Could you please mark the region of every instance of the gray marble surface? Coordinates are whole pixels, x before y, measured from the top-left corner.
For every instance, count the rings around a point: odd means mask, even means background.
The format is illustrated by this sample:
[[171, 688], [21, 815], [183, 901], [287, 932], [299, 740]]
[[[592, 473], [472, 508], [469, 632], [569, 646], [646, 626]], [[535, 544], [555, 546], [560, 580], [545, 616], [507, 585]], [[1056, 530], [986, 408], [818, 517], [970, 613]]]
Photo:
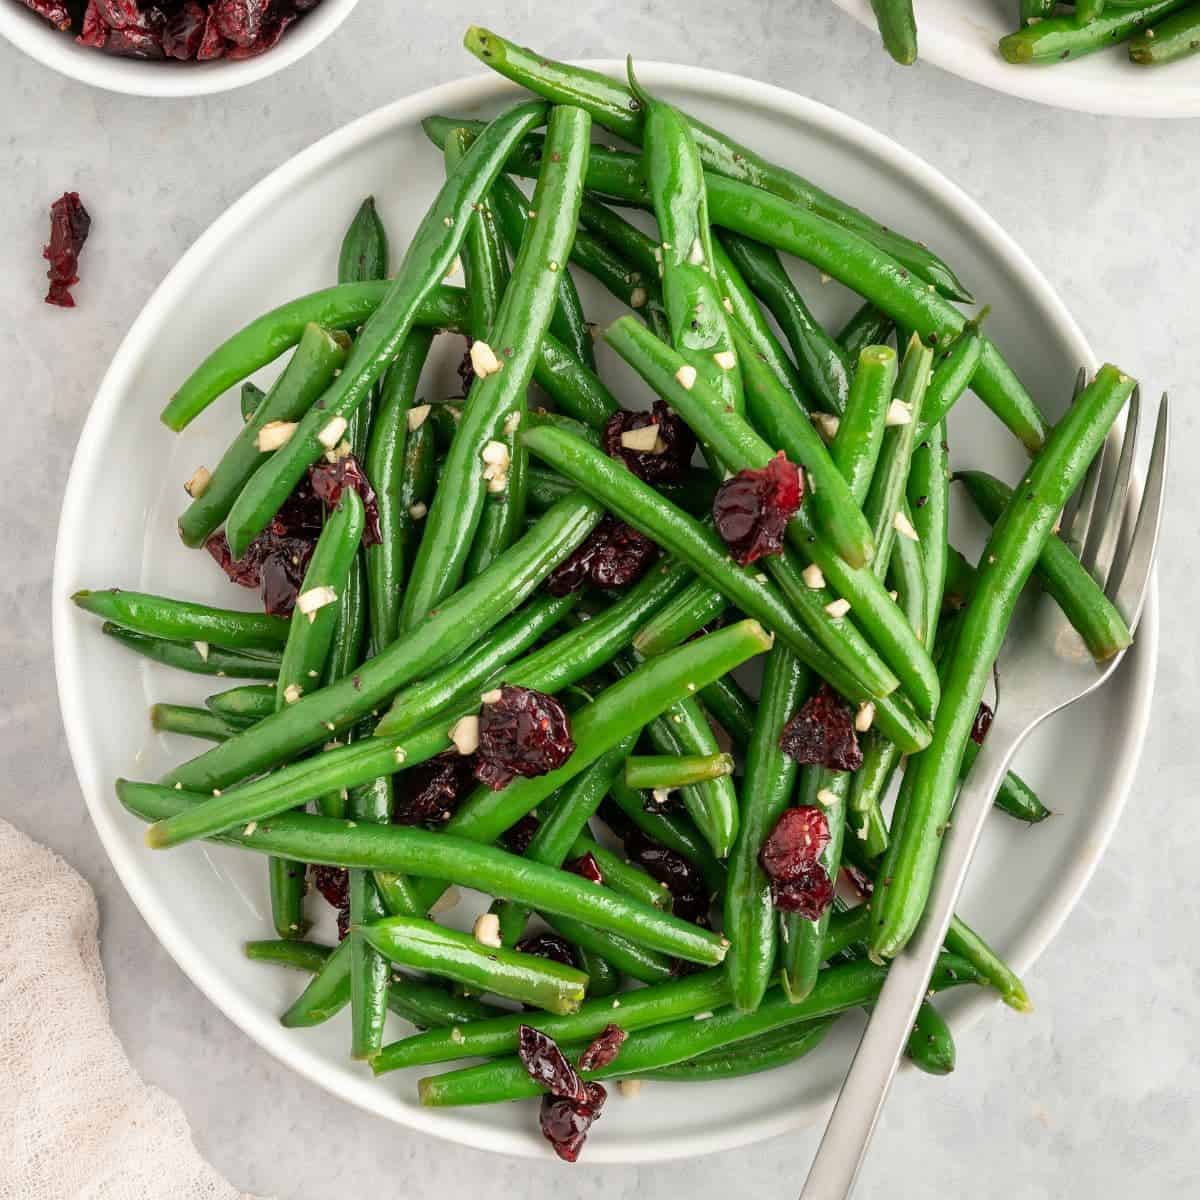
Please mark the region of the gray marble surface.
[[[1114, 844], [1081, 903], [1029, 980], [1038, 1010], [1023, 1021], [996, 1013], [964, 1040], [956, 1075], [940, 1082], [906, 1074], [888, 1110], [860, 1191], [864, 1197], [970, 1196], [975, 1200], [1174, 1198], [1200, 1194], [1200, 971], [1197, 966], [1200, 741], [1195, 733], [1198, 640], [1192, 606], [1200, 557], [1193, 490], [1200, 482], [1194, 458], [1198, 223], [1195, 182], [1198, 124], [1121, 122], [1052, 111], [986, 92], [930, 67], [894, 70], [864, 30], [818, 0], [695, 0], [688, 5], [579, 0], [566, 7], [524, 0], [364, 0], [340, 32], [312, 56], [273, 79], [227, 96], [171, 102], [112, 96], [60, 78], [0, 43], [0, 367], [9, 415], [9, 467], [0, 490], [0, 593], [9, 616], [0, 627], [0, 813], [74, 862], [98, 892], [114, 1023], [138, 1069], [181, 1101], [202, 1151], [240, 1188], [265, 1195], [592, 1196], [790, 1197], [796, 1193], [816, 1133], [675, 1166], [602, 1170], [495, 1158], [390, 1126], [335, 1100], [282, 1067], [225, 1020], [179, 971], [137, 914], [105, 858], [80, 799], [62, 736], [51, 662], [48, 610], [53, 538], [69, 458], [96, 384], [124, 332], [168, 267], [235, 197], [310, 141], [395, 96], [476, 70], [457, 42], [468, 21], [484, 21], [562, 56], [639, 54], [737, 71], [812, 95], [890, 134], [956, 180], [1014, 235], [1059, 289], [1099, 352], [1176, 395], [1177, 448], [1161, 575], [1165, 604], [1156, 714], [1136, 788]], [[66, 187], [79, 188], [104, 224], [89, 247], [73, 314], [41, 305], [45, 204]]]

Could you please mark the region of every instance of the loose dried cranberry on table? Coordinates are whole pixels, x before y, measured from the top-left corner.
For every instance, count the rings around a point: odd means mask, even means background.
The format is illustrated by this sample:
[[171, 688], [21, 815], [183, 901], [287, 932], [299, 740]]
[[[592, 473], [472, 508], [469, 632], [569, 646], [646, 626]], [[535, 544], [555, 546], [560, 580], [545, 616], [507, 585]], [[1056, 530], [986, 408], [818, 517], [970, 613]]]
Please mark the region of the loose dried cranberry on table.
[[50, 240], [43, 250], [43, 257], [51, 263], [47, 275], [51, 283], [44, 301], [50, 304], [65, 307], [75, 307], [75, 302], [68, 288], [79, 281], [77, 272], [79, 254], [89, 234], [91, 219], [76, 192], [68, 192], [52, 203], [50, 211]]
[[555, 698], [532, 689], [505, 685], [498, 689], [500, 695], [482, 706], [479, 722], [479, 745], [474, 771], [477, 779], [493, 790], [500, 790], [516, 776], [531, 777], [544, 775], [563, 765], [574, 750], [567, 713]]
[[313, 492], [327, 507], [334, 508], [340, 501], [344, 489], [348, 486], [358, 493], [363, 503], [365, 515], [363, 545], [377, 545], [381, 539], [380, 521], [377, 496], [357, 459], [349, 453], [332, 462], [323, 459], [310, 468], [309, 477]]
[[[659, 400], [654, 403], [652, 412], [617, 411], [608, 421], [603, 434], [604, 449], [608, 456], [622, 460], [631, 471], [645, 482], [653, 484], [677, 482], [683, 478], [694, 454], [696, 443], [694, 436], [684, 422], [672, 412], [664, 401]], [[651, 427], [657, 431], [652, 439], [648, 432]], [[647, 431], [642, 437], [638, 431]]]
[[608, 1095], [602, 1085], [589, 1082], [586, 1086], [588, 1098], [584, 1103], [552, 1095], [542, 1096], [539, 1118], [541, 1130], [559, 1158], [572, 1164], [577, 1161], [591, 1126], [598, 1116]]
[[816, 806], [803, 806], [785, 810], [760, 849], [759, 862], [769, 881], [773, 904], [781, 910], [797, 912], [811, 920], [817, 919], [833, 900], [833, 882], [819, 862], [819, 857], [829, 843], [830, 831], [824, 810]]
[[605, 515], [584, 542], [549, 574], [545, 587], [554, 596], [564, 596], [589, 584], [599, 588], [622, 589], [637, 581], [657, 558], [658, 546], [638, 531], [610, 515]]
[[707, 922], [710, 900], [709, 892], [701, 874], [687, 859], [650, 838], [634, 827], [624, 835], [623, 843], [626, 854], [632, 862], [642, 867], [653, 878], [667, 887], [673, 898], [672, 910], [675, 915], [694, 923], [703, 924]]
[[606, 1066], [616, 1059], [622, 1045], [628, 1036], [628, 1032], [615, 1024], [610, 1023], [597, 1035], [581, 1054], [578, 1066], [581, 1071], [593, 1071]]
[[339, 939], [344, 939], [349, 930], [349, 882], [347, 870], [328, 866], [315, 866], [311, 868], [314, 887], [332, 907], [338, 911], [338, 927]]
[[786, 526], [803, 499], [803, 485], [799, 470], [780, 451], [763, 469], [744, 469], [721, 484], [714, 498], [712, 511], [718, 533], [729, 547], [733, 558], [743, 567], [764, 556], [782, 552]]
[[577, 965], [570, 944], [559, 935], [549, 932], [542, 932], [524, 937], [515, 943], [514, 948], [519, 952], [530, 954], [573, 967]]
[[970, 735], [971, 739], [978, 745], [982, 745], [994, 719], [994, 710], [985, 702], [981, 702], [974, 721]]
[[531, 1026], [522, 1024], [518, 1031], [518, 1055], [527, 1072], [534, 1081], [554, 1095], [586, 1103], [588, 1098], [583, 1082], [552, 1038]]
[[594, 855], [589, 851], [580, 857], [565, 863], [565, 869], [582, 877], [596, 884], [603, 884], [603, 874]]
[[394, 824], [411, 825], [437, 825], [446, 822], [454, 814], [473, 782], [471, 757], [451, 752], [434, 757], [397, 777], [397, 791], [392, 820]]
[[853, 710], [825, 683], [784, 726], [780, 739], [780, 749], [798, 763], [820, 765], [833, 770], [852, 771], [861, 766], [863, 758], [855, 731]]

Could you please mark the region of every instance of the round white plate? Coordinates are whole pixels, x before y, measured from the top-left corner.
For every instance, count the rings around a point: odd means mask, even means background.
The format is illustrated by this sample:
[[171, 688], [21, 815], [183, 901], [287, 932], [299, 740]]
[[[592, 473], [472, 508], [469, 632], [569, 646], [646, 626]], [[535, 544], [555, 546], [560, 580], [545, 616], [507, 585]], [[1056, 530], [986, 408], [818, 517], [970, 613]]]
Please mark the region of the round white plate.
[[[1144, 68], [1131, 64], [1124, 45], [1104, 50], [1074, 61], [1036, 66], [1008, 64], [996, 49], [999, 39], [1017, 28], [1016, 0], [914, 0], [920, 58], [961, 77], [994, 90], [1057, 107], [1103, 115], [1134, 117], [1176, 118], [1200, 116], [1200, 55], [1160, 67]], [[836, 5], [873, 30], [877, 27], [869, 0], [832, 0]], [[890, 58], [880, 45], [879, 52], [889, 66], [902, 71]]]
[[[341, 1097], [404, 1124], [471, 1145], [515, 1154], [548, 1154], [527, 1104], [455, 1111], [422, 1109], [416, 1102], [415, 1072], [376, 1079], [348, 1059], [345, 1017], [315, 1030], [287, 1031], [276, 1019], [302, 986], [296, 974], [244, 960], [242, 942], [270, 935], [263, 861], [240, 851], [196, 845], [159, 853], [144, 848], [141, 825], [119, 807], [112, 792], [114, 776], [153, 778], [196, 749], [184, 739], [152, 733], [145, 712], [156, 699], [196, 703], [224, 681], [185, 676], [143, 662], [112, 643], [68, 599], [76, 588], [115, 585], [250, 607], [251, 595], [228, 584], [205, 556], [183, 550], [173, 527], [185, 497], [181, 486], [199, 463], [212, 464], [239, 423], [233, 393], [178, 437], [160, 425], [157, 412], [183, 376], [217, 342], [262, 311], [334, 279], [340, 234], [362, 197], [374, 193], [394, 246], [402, 248], [443, 176], [441, 157], [426, 142], [417, 124], [426, 114], [487, 114], [512, 96], [508, 85], [488, 76], [452, 83], [381, 109], [323, 140], [267, 177], [220, 218], [176, 265], [131, 329], [100, 388], [79, 444], [64, 503], [54, 582], [55, 651], [64, 723], [85, 798], [108, 853], [143, 916], [189, 976], [230, 1018], [268, 1050]], [[836, 112], [787, 92], [713, 72], [646, 63], [641, 78], [655, 90], [940, 249], [993, 309], [988, 328], [1052, 416], [1061, 411], [1077, 366], [1093, 359], [1064, 306], [1014, 243], [956, 187], [886, 138]], [[1034, 832], [999, 817], [985, 840], [963, 910], [1019, 968], [1027, 968], [1055, 932], [1093, 870], [1119, 814], [1143, 735], [1155, 662], [1156, 618], [1153, 604], [1117, 681], [1060, 717], [1023, 754], [1021, 768], [1059, 815]], [[787, 1070], [704, 1089], [658, 1084], [636, 1105], [614, 1096], [586, 1149], [590, 1162], [636, 1162], [695, 1155], [761, 1139], [818, 1118], [840, 1081], [856, 1023], [850, 1018], [814, 1057]], [[982, 407], [971, 401], [956, 409], [952, 432], [956, 463], [988, 467], [1012, 481], [1023, 471], [1023, 455]], [[854, 308], [854, 297], [799, 267], [800, 283], [824, 319], [838, 321]], [[989, 995], [959, 993], [946, 1004], [959, 1031], [991, 1004]], [[447, 338], [425, 394], [447, 385], [463, 343]], [[585, 303], [602, 320], [614, 306], [585, 286]], [[615, 384], [633, 405], [647, 398], [614, 371]], [[965, 524], [958, 537], [979, 536]]]

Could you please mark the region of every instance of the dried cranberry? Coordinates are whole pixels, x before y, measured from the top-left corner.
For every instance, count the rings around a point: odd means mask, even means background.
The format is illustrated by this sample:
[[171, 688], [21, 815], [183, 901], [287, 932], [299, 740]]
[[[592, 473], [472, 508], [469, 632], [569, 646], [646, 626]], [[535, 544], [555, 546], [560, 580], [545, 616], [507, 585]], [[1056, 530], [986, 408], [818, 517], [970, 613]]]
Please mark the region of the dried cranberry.
[[546, 583], [547, 590], [554, 596], [564, 596], [589, 584], [605, 588], [625, 588], [641, 577], [657, 557], [658, 548], [648, 537], [610, 515], [606, 515], [579, 547], [551, 572]]
[[643, 795], [643, 808], [646, 812], [658, 815], [681, 811], [684, 807], [681, 794], [675, 790], [664, 791], [660, 788]]
[[45, 19], [62, 31], [70, 29], [72, 24], [72, 16], [67, 6], [57, 0], [24, 0], [26, 7]]
[[240, 60], [258, 56], [272, 49], [279, 41], [285, 31], [296, 19], [296, 14], [286, 14], [274, 11], [266, 20], [257, 38], [247, 46], [235, 46], [228, 51], [227, 57], [232, 60]]
[[469, 757], [450, 752], [422, 763], [398, 777], [400, 791], [396, 798], [392, 821], [402, 825], [442, 824], [454, 814], [472, 782], [472, 763]]
[[[608, 420], [603, 433], [603, 447], [609, 456], [620, 459], [636, 475], [644, 481], [652, 484], [678, 482], [683, 478], [694, 454], [696, 443], [692, 432], [669, 408], [664, 401], [657, 400], [651, 413], [619, 411]], [[622, 434], [657, 425], [658, 437], [652, 450], [637, 450], [626, 447], [622, 441]]]
[[769, 879], [783, 881], [796, 879], [814, 866], [830, 840], [830, 830], [826, 814], [819, 806], [809, 805], [785, 810], [764, 842], [759, 854], [759, 862]]
[[217, 0], [212, 5], [212, 10], [217, 27], [223, 37], [237, 46], [249, 47], [256, 41], [263, 27], [269, 0]]
[[81, 31], [75, 40], [80, 44], [94, 48], [103, 48], [107, 40], [109, 30], [102, 16], [95, 0], [89, 0], [83, 16]]
[[329, 508], [336, 508], [347, 485], [358, 493], [363, 503], [365, 515], [363, 545], [376, 545], [381, 539], [379, 511], [376, 493], [354, 455], [346, 455], [333, 462], [322, 460], [310, 468], [309, 477], [313, 492]]
[[531, 1078], [553, 1095], [587, 1103], [588, 1098], [583, 1082], [551, 1037], [523, 1023], [518, 1030], [518, 1056]]
[[468, 395], [475, 380], [475, 373], [470, 353], [474, 340], [467, 336], [466, 341], [466, 348], [460, 361], [457, 370], [461, 383], [463, 397]]
[[[581, 1102], [546, 1094], [542, 1099], [539, 1116], [541, 1130], [559, 1158], [572, 1164], [577, 1161], [591, 1126], [599, 1113], [599, 1106], [588, 1102]], [[606, 1096], [599, 1084], [590, 1085]]]
[[603, 884], [603, 874], [594, 855], [590, 851], [579, 857], [565, 864], [565, 869], [582, 877], [596, 884]]
[[784, 881], [770, 880], [770, 888], [773, 906], [782, 911], [797, 913], [807, 919], [814, 921], [820, 918], [832, 902], [834, 893], [833, 884], [828, 874], [822, 869], [817, 867], [803, 873], [796, 879]]
[[51, 210], [50, 240], [43, 250], [43, 257], [51, 263], [47, 275], [51, 284], [45, 299], [47, 303], [65, 307], [74, 307], [75, 302], [68, 288], [78, 282], [78, 256], [89, 234], [91, 219], [76, 192], [68, 192], [52, 203]]
[[156, 30], [144, 29], [130, 26], [125, 28], [111, 29], [103, 47], [106, 53], [117, 56], [147, 60], [160, 60], [164, 58], [161, 36]]
[[978, 709], [970, 734], [971, 739], [978, 745], [982, 745], [994, 719], [994, 710], [985, 702], [981, 702]]
[[722, 483], [714, 498], [712, 511], [717, 530], [738, 563], [745, 566], [764, 556], [781, 553], [788, 522], [799, 506], [803, 497], [803, 487], [800, 472], [780, 451], [763, 469], [744, 469]]
[[516, 776], [531, 777], [544, 775], [563, 765], [574, 751], [575, 745], [571, 737], [569, 719], [561, 704], [549, 695], [527, 688], [505, 685], [500, 689], [501, 695], [495, 702], [483, 704], [479, 722], [479, 744], [475, 767], [475, 778], [493, 790], [500, 790]]
[[349, 929], [349, 879], [347, 870], [328, 866], [315, 866], [311, 868], [313, 883], [316, 889], [332, 907], [338, 910], [338, 925], [339, 939], [344, 939]]
[[505, 845], [513, 854], [524, 855], [540, 825], [538, 818], [531, 813], [523, 817], [504, 834]]
[[168, 18], [163, 30], [162, 42], [164, 53], [169, 57], [184, 61], [196, 59], [203, 39], [206, 22], [206, 13], [199, 3], [188, 1]]
[[207, 15], [203, 34], [196, 58], [200, 62], [222, 58], [226, 50], [226, 42], [220, 31], [216, 18], [215, 9], [210, 8]]
[[136, 0], [96, 0], [96, 5], [103, 20], [110, 29], [146, 28], [146, 19]]
[[516, 942], [514, 948], [520, 952], [534, 955], [572, 967], [577, 966], [570, 943], [558, 935], [548, 931], [524, 937]]
[[852, 771], [861, 766], [863, 758], [854, 727], [854, 712], [827, 684], [823, 685], [785, 725], [780, 738], [780, 748], [797, 763], [820, 765], [833, 770]]
[[680, 854], [663, 846], [635, 828], [625, 834], [623, 841], [625, 851], [630, 860], [640, 866], [655, 879], [667, 887], [673, 898], [673, 911], [675, 915], [695, 923], [707, 923], [710, 896], [700, 872]]
[[627, 1031], [616, 1025], [610, 1023], [597, 1035], [581, 1054], [578, 1066], [581, 1071], [593, 1071], [609, 1065], [617, 1056], [621, 1047], [628, 1035]]

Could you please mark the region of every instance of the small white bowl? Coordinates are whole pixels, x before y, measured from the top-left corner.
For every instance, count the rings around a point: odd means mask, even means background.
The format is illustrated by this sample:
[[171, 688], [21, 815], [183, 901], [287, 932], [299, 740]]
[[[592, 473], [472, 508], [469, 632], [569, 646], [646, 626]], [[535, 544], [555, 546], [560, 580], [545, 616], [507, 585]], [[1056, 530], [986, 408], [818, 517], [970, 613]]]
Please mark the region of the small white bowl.
[[18, 0], [0, 0], [0, 35], [29, 56], [64, 75], [105, 90], [139, 96], [174, 97], [205, 95], [232, 90], [265, 78], [294, 63], [323, 42], [348, 16], [359, 0], [325, 0], [290, 27], [273, 49], [259, 56], [236, 61], [220, 59], [209, 62], [147, 61], [113, 56], [95, 48], [78, 45], [72, 33], [59, 31]]

